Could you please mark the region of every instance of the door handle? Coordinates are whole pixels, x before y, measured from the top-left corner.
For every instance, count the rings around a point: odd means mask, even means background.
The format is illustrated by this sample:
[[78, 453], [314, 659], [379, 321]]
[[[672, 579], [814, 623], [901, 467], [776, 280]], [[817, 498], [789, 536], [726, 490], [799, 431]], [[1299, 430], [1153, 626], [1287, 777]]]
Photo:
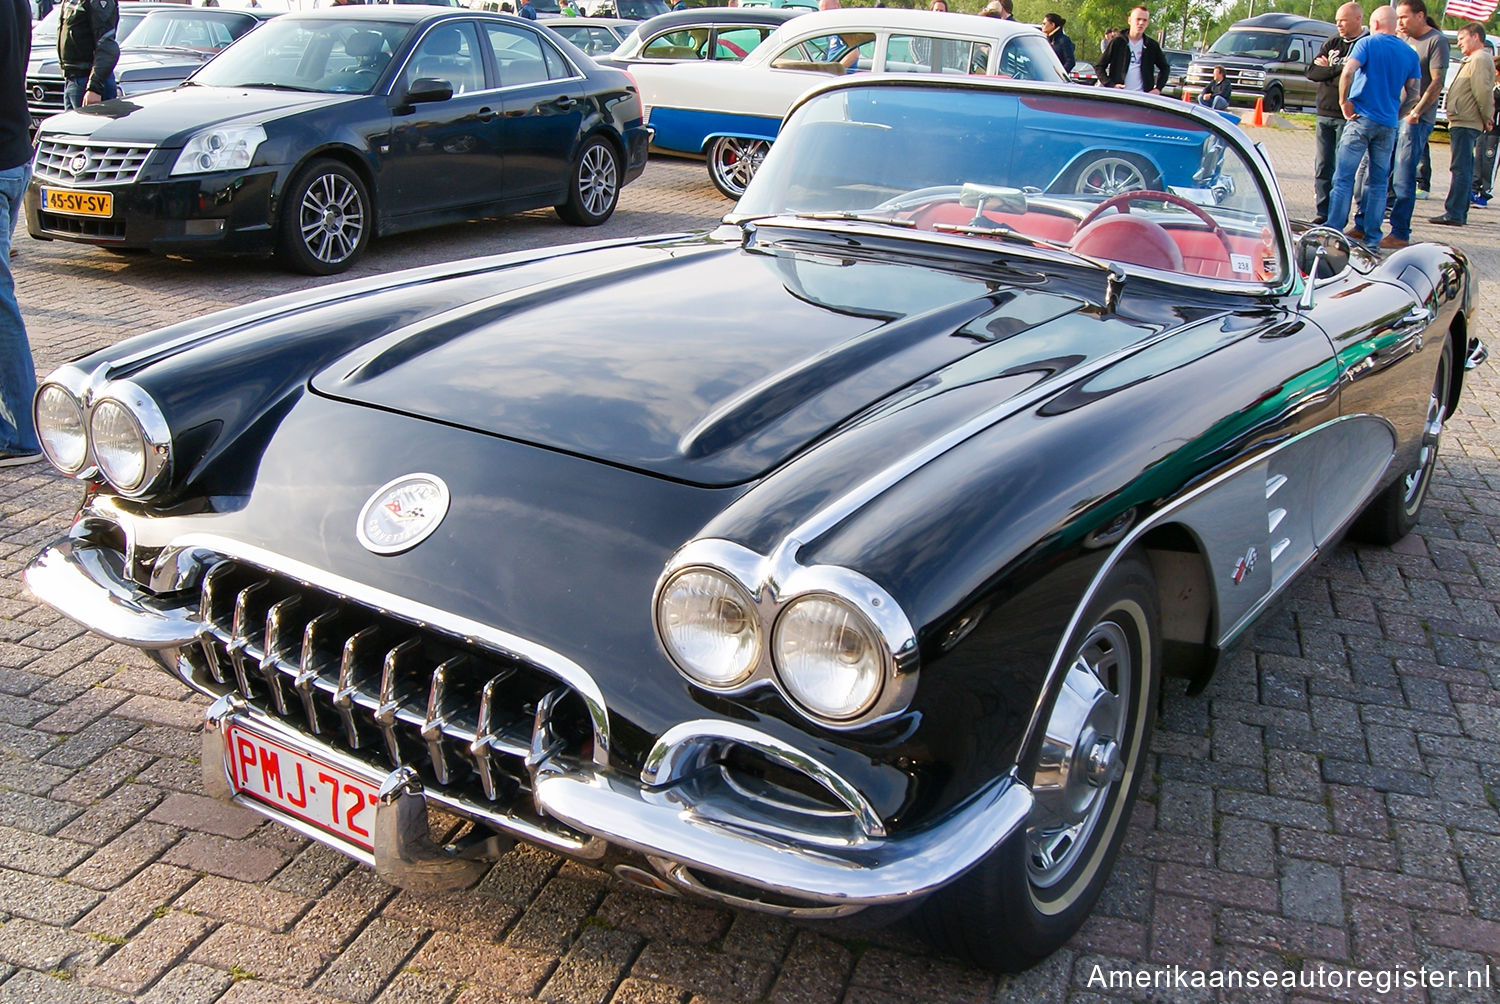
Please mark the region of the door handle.
[[1425, 326], [1431, 323], [1435, 316], [1436, 312], [1425, 305], [1417, 305], [1407, 312], [1404, 318], [1405, 323]]
[[479, 109], [476, 117], [481, 122], [489, 122], [496, 118], [498, 113], [492, 109], [486, 106]]
[[565, 111], [570, 109], [579, 102], [578, 100], [570, 96], [563, 96], [552, 102], [554, 106]]

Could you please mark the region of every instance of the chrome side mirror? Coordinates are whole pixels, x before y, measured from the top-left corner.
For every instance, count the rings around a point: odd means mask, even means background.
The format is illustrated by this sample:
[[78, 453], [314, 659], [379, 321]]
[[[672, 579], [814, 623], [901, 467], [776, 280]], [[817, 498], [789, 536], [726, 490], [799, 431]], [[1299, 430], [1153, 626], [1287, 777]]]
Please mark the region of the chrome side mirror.
[[1340, 274], [1348, 268], [1351, 251], [1349, 240], [1342, 232], [1330, 227], [1318, 226], [1309, 229], [1299, 237], [1296, 246], [1296, 259], [1299, 270], [1302, 275], [1315, 281], [1331, 278]]

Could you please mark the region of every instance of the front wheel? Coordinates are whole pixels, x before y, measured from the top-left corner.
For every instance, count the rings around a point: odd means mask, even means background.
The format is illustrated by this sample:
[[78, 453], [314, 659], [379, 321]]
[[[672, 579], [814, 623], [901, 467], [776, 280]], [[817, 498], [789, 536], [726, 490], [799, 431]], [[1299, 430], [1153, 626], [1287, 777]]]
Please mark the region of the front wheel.
[[1063, 190], [1082, 195], [1110, 197], [1131, 191], [1156, 190], [1161, 188], [1159, 176], [1149, 163], [1132, 154], [1126, 153], [1105, 152], [1091, 156], [1078, 165], [1068, 176], [1068, 181], [1062, 186]]
[[619, 157], [611, 144], [596, 136], [587, 141], [576, 159], [566, 202], [555, 207], [555, 211], [565, 222], [580, 226], [597, 226], [607, 221], [615, 210], [619, 198], [621, 175]]
[[1414, 466], [1378, 495], [1361, 514], [1351, 529], [1351, 537], [1370, 543], [1388, 545], [1401, 540], [1417, 526], [1436, 465], [1453, 373], [1454, 351], [1452, 339], [1446, 336], [1426, 410], [1417, 458]]
[[751, 179], [759, 168], [771, 144], [764, 140], [735, 137], [718, 137], [710, 143], [707, 153], [708, 165], [712, 181], [717, 189], [727, 197], [738, 200], [744, 193]]
[[1281, 111], [1284, 105], [1284, 97], [1283, 92], [1279, 86], [1272, 86], [1265, 93], [1263, 104], [1263, 110], [1267, 113], [1275, 113]]
[[999, 971], [1016, 972], [1036, 964], [1067, 942], [1085, 921], [1107, 880], [1123, 839], [1131, 808], [1145, 773], [1160, 680], [1159, 610], [1150, 566], [1138, 556], [1128, 555], [1107, 574], [1081, 619], [1060, 684], [1050, 699], [1043, 736], [1022, 767], [1021, 778], [1030, 777], [1035, 803], [1025, 823], [968, 874], [932, 895], [916, 918], [931, 940], [976, 964]]
[[312, 162], [296, 176], [286, 193], [278, 237], [278, 255], [295, 271], [313, 275], [330, 275], [345, 271], [361, 256], [367, 246], [373, 223], [371, 204], [364, 183], [350, 167], [336, 161], [324, 159]]

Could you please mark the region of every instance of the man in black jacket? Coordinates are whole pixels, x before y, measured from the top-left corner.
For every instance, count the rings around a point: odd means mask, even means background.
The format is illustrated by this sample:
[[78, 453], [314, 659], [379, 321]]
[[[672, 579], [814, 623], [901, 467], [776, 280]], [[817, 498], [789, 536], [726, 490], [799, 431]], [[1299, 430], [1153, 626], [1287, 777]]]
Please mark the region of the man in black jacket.
[[1113, 40], [1095, 67], [1100, 84], [1104, 86], [1159, 93], [1166, 84], [1170, 73], [1170, 65], [1158, 43], [1144, 34], [1150, 18], [1146, 6], [1138, 5], [1131, 10], [1128, 21], [1128, 33]]
[[10, 263], [11, 234], [28, 180], [32, 150], [28, 134], [30, 123], [24, 80], [30, 50], [31, 12], [27, 0], [0, 0], [0, 91], [0, 467], [31, 463], [42, 459], [31, 415], [31, 402], [36, 389], [34, 363], [17, 301]]
[[65, 81], [64, 106], [69, 109], [93, 104], [116, 97], [116, 88], [113, 73], [120, 52], [117, 39], [118, 7], [116, 0], [63, 0], [58, 39], [59, 60]]
[[1337, 150], [1346, 123], [1339, 101], [1339, 80], [1345, 60], [1356, 41], [1364, 35], [1362, 7], [1358, 3], [1347, 2], [1338, 9], [1335, 20], [1339, 32], [1325, 41], [1316, 57], [1306, 70], [1306, 77], [1318, 83], [1317, 94], [1315, 169], [1315, 194], [1316, 198], [1314, 223], [1323, 224], [1326, 220]]

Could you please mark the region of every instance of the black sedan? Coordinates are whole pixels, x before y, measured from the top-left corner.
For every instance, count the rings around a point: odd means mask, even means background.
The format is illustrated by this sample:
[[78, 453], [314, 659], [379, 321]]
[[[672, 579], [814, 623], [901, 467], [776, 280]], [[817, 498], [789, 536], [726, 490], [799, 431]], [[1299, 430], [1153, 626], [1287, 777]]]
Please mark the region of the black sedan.
[[[34, 415], [48, 458], [84, 487], [77, 520], [26, 572], [35, 595], [109, 639], [151, 651], [165, 669], [209, 697], [201, 758], [206, 788], [371, 864], [390, 882], [427, 889], [468, 885], [515, 839], [542, 845], [649, 887], [800, 918], [838, 916], [876, 905], [908, 909], [931, 936], [978, 963], [1005, 969], [1032, 965], [1074, 935], [1102, 892], [1152, 763], [1151, 737], [1163, 688], [1202, 689], [1227, 648], [1345, 533], [1393, 543], [1416, 525], [1436, 476], [1444, 420], [1462, 405], [1465, 365], [1478, 362], [1473, 271], [1461, 250], [1425, 242], [1376, 258], [1333, 230], [1289, 221], [1264, 152], [1222, 116], [1197, 106], [1121, 90], [968, 76], [863, 74], [836, 78], [800, 98], [739, 205], [713, 233], [626, 240], [455, 263], [292, 294], [145, 334], [67, 364], [41, 382]], [[459, 814], [473, 829], [440, 847], [427, 827], [429, 805]], [[1104, 163], [1132, 166], [1140, 186], [1110, 192], [1088, 183]]]
[[622, 72], [602, 67], [543, 28], [506, 15], [394, 5], [338, 8], [279, 17], [227, 49], [177, 89], [93, 106], [51, 118], [39, 130], [33, 182], [26, 195], [29, 232], [33, 237], [182, 254], [275, 252], [293, 269], [319, 275], [343, 271], [361, 255], [372, 236], [553, 205], [568, 223], [600, 225], [613, 213], [621, 187], [644, 170], [649, 134], [633, 82]]

